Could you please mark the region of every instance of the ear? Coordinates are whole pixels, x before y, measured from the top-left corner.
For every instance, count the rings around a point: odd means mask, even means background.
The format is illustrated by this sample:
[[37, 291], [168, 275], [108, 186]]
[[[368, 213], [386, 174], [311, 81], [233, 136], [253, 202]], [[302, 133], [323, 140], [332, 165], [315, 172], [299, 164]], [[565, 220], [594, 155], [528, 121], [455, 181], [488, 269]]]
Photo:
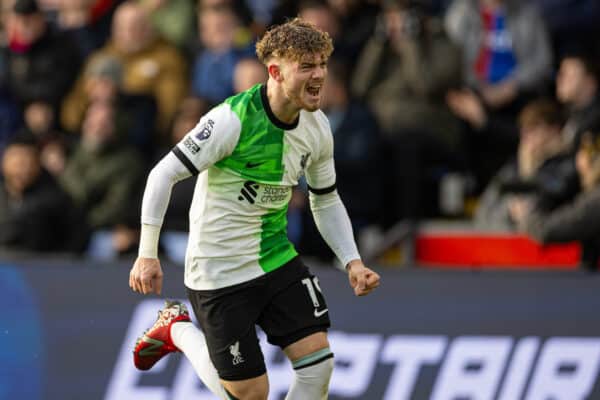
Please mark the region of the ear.
[[280, 65], [279, 65], [275, 63], [270, 63], [267, 68], [269, 76], [273, 79], [278, 82], [282, 82], [283, 81], [283, 77]]

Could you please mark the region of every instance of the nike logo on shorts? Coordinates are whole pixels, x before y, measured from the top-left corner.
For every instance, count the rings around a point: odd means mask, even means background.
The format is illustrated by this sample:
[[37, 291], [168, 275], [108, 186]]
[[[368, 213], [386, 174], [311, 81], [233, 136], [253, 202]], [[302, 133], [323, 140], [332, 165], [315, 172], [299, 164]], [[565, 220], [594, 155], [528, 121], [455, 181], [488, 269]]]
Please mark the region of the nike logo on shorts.
[[246, 168], [254, 168], [259, 166], [265, 163], [263, 162], [247, 162], [246, 164]]
[[327, 307], [326, 309], [320, 311], [316, 309], [314, 311], [314, 316], [317, 318], [321, 317], [323, 315], [328, 312], [328, 311]]

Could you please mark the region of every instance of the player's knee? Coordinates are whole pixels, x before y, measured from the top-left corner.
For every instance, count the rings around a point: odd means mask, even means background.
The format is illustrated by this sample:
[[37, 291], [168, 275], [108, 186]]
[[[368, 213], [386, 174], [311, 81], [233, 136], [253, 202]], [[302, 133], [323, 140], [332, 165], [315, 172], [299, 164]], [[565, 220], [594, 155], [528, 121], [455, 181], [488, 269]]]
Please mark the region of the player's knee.
[[329, 348], [326, 348], [305, 357], [303, 357], [304, 363], [294, 362], [293, 364], [297, 382], [319, 388], [326, 391], [334, 368], [334, 358]]
[[268, 396], [268, 389], [269, 391], [268, 381], [265, 374], [264, 379], [252, 379], [244, 381], [230, 382], [223, 383], [230, 400], [266, 400]]

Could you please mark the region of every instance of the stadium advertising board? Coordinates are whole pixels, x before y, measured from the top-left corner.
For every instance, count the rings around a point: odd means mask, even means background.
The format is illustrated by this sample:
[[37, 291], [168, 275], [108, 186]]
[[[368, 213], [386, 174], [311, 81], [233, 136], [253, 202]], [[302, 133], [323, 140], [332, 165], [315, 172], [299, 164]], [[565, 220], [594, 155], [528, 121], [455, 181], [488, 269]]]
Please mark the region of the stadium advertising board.
[[[336, 356], [336, 368], [331, 382], [330, 399], [367, 399], [372, 400], [433, 399], [568, 400], [600, 398], [600, 322], [597, 317], [600, 304], [600, 279], [592, 275], [577, 273], [484, 272], [382, 271], [383, 284], [377, 294], [357, 300], [346, 286], [345, 277], [335, 270], [316, 270], [327, 299], [334, 327], [330, 336], [332, 348]], [[31, 399], [176, 400], [213, 398], [199, 382], [190, 364], [182, 355], [169, 356], [148, 372], [138, 372], [132, 365], [131, 352], [136, 337], [154, 321], [162, 300], [131, 294], [127, 286], [128, 265], [105, 266], [49, 265], [22, 262], [17, 265], [0, 267], [0, 294], [4, 311], [0, 331], [4, 339], [0, 345], [0, 399]], [[283, 399], [293, 373], [280, 351], [261, 339], [269, 373], [272, 399]], [[183, 293], [181, 269], [167, 267], [164, 295], [179, 299]]]

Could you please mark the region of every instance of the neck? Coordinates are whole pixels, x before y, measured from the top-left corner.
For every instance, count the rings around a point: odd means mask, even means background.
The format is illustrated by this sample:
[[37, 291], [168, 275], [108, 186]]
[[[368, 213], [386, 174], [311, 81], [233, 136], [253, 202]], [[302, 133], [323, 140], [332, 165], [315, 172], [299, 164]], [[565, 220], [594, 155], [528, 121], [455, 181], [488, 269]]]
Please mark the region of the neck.
[[290, 99], [287, 98], [283, 90], [282, 86], [270, 78], [267, 83], [267, 96], [270, 108], [275, 116], [281, 121], [288, 124], [294, 123], [297, 119], [299, 115], [300, 109], [292, 103]]
[[581, 109], [586, 107], [591, 104], [594, 100], [597, 94], [597, 84], [591, 85], [592, 84], [584, 86], [580, 92], [580, 94], [577, 99], [572, 103], [576, 109]]

